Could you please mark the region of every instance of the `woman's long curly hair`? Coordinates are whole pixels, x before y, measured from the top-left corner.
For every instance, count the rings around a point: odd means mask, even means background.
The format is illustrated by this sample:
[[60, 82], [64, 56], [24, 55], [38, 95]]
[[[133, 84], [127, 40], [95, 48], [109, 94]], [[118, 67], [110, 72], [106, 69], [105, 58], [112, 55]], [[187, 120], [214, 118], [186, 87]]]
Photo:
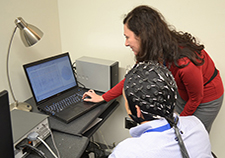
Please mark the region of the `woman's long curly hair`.
[[178, 67], [185, 67], [188, 63], [185, 65], [180, 65], [177, 63], [178, 59], [185, 57], [190, 58], [191, 62], [198, 66], [204, 64], [204, 57], [200, 51], [204, 49], [204, 45], [198, 44], [196, 38], [190, 34], [186, 32], [177, 31], [173, 28], [167, 24], [163, 16], [157, 11], [148, 6], [143, 5], [135, 8], [125, 16], [123, 23], [127, 25], [127, 26], [135, 35], [141, 39], [140, 46], [140, 51], [136, 57], [136, 60], [139, 62], [147, 61], [151, 60], [156, 61], [161, 63], [167, 61], [165, 62], [174, 63]]

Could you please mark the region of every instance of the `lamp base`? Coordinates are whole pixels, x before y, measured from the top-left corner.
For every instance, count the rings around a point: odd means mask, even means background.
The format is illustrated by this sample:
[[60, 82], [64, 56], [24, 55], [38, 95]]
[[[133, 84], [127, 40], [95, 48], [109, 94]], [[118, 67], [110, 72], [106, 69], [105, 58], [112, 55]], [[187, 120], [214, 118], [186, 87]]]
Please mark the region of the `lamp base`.
[[25, 102], [18, 102], [18, 104], [14, 103], [10, 104], [10, 111], [14, 110], [15, 109], [26, 111], [28, 111], [28, 112], [32, 110], [32, 106], [29, 104]]

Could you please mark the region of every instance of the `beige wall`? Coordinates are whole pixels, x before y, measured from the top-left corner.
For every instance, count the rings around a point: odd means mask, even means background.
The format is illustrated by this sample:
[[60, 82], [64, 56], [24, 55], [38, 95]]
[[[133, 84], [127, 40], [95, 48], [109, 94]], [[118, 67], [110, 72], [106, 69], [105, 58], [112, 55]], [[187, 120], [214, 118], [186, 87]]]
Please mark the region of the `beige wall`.
[[[191, 0], [187, 1], [167, 0], [110, 0], [84, 0], [80, 1], [68, 0], [58, 0], [59, 8], [59, 14], [61, 33], [62, 51], [70, 51], [73, 60], [83, 55], [105, 59], [119, 60], [120, 64], [120, 79], [124, 78], [125, 68], [129, 65], [133, 65], [134, 61], [134, 57], [129, 48], [125, 48], [124, 44], [123, 27], [122, 22], [124, 15], [134, 7], [140, 4], [145, 4], [150, 5], [158, 9], [165, 17], [169, 23], [173, 25], [179, 30], [187, 31], [198, 37], [201, 42], [205, 45], [206, 49], [214, 60], [218, 69], [220, 70], [223, 80], [225, 80], [225, 73], [223, 64], [225, 57], [223, 50], [225, 43], [225, 1], [219, 0], [212, 1], [210, 0]], [[124, 127], [124, 117], [126, 114], [123, 105], [123, 99], [120, 98], [121, 105], [96, 134], [94, 139], [100, 139], [100, 141], [104, 142], [102, 136], [108, 144], [117, 143], [127, 137], [129, 137], [129, 133]], [[222, 108], [218, 116], [213, 125], [210, 136], [212, 145], [212, 150], [220, 157], [225, 157], [224, 151], [225, 141], [225, 137], [224, 133], [225, 127], [223, 122], [225, 115], [225, 107]]]
[[[19, 1], [15, 0], [9, 0], [5, 1], [0, 1], [0, 35], [0, 52], [1, 56], [0, 79], [0, 90], [9, 89], [6, 78], [5, 65], [6, 55], [10, 38], [15, 26], [14, 21], [16, 17], [21, 16], [28, 22], [40, 28], [44, 33], [43, 39], [38, 43], [32, 47], [28, 48], [24, 47], [19, 36], [19, 32], [16, 33], [13, 43], [10, 56], [10, 74], [13, 87], [17, 100], [22, 101], [32, 96], [22, 68], [23, 64], [57, 54], [62, 52], [69, 51], [71, 55], [72, 61], [81, 56], [85, 55], [105, 59], [118, 60], [120, 63], [120, 80], [124, 77], [126, 66], [134, 64], [134, 57], [129, 48], [125, 48], [124, 44], [123, 27], [122, 22], [124, 15], [134, 7], [140, 4], [148, 4], [160, 10], [170, 24], [173, 24], [179, 30], [188, 31], [199, 38], [206, 47], [206, 49], [214, 60], [221, 73], [223, 80], [225, 80], [225, 73], [223, 64], [225, 57], [223, 50], [225, 43], [225, 22], [224, 18], [225, 14], [225, 1], [219, 0], [212, 1], [210, 0], [191, 0], [187, 1], [163, 0], [110, 0], [85, 0], [81, 1], [67, 0], [41, 0], [37, 1], [23, 0]], [[124, 117], [126, 114], [123, 104], [123, 100], [120, 96], [119, 100], [121, 105], [95, 135], [94, 138], [102, 142], [106, 141], [108, 144], [117, 143], [129, 136], [128, 130], [124, 129]], [[223, 107], [213, 125], [210, 137], [212, 145], [212, 150], [216, 153], [218, 157], [225, 157], [223, 150], [225, 143], [225, 135], [223, 134], [225, 129], [223, 121], [225, 116], [225, 107]], [[12, 101], [11, 95], [10, 100]]]
[[[14, 20], [18, 17], [22, 17], [26, 22], [36, 26], [44, 32], [43, 39], [32, 47], [25, 47], [20, 38], [19, 28], [17, 29], [12, 45], [10, 55], [10, 75], [11, 81], [15, 95], [16, 99], [20, 101], [23, 101], [31, 97], [31, 92], [28, 85], [22, 65], [26, 63], [40, 59], [60, 53], [61, 53], [61, 45], [59, 29], [58, 10], [57, 0], [40, 0], [36, 1], [32, 0], [9, 0], [5, 1], [1, 0], [0, 3], [0, 36], [0, 56], [1, 54], [0, 63], [0, 90], [4, 89], [9, 90], [7, 81], [6, 76], [6, 56], [10, 39], [14, 29], [15, 25]], [[11, 94], [9, 97], [11, 102], [12, 102]]]

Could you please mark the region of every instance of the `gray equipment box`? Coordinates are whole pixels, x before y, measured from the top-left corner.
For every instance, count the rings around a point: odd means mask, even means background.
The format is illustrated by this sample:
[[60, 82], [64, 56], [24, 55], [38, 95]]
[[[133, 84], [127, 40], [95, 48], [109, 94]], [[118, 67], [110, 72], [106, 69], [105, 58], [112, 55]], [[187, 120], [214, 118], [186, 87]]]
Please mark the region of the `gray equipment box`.
[[86, 88], [91, 89], [97, 90], [102, 92], [106, 92], [107, 91], [113, 87], [118, 83], [119, 63], [120, 62], [114, 61], [101, 59], [90, 57], [83, 56], [83, 57], [77, 59], [76, 61], [76, 65], [77, 77], [78, 81], [84, 85], [85, 85]]

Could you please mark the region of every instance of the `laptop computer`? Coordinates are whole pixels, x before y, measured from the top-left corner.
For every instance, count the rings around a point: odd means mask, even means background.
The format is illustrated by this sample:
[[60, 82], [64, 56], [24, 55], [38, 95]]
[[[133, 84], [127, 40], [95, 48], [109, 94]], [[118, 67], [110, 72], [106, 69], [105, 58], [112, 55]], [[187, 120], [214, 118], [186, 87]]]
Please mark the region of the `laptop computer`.
[[36, 104], [38, 109], [57, 118], [66, 123], [68, 123], [92, 109], [100, 104], [100, 103], [83, 102], [82, 97], [83, 93], [87, 91], [87, 89], [78, 86], [78, 83], [74, 74], [74, 73], [69, 54], [68, 52], [62, 54], [47, 58], [37, 61], [23, 65], [24, 70], [28, 81]]

